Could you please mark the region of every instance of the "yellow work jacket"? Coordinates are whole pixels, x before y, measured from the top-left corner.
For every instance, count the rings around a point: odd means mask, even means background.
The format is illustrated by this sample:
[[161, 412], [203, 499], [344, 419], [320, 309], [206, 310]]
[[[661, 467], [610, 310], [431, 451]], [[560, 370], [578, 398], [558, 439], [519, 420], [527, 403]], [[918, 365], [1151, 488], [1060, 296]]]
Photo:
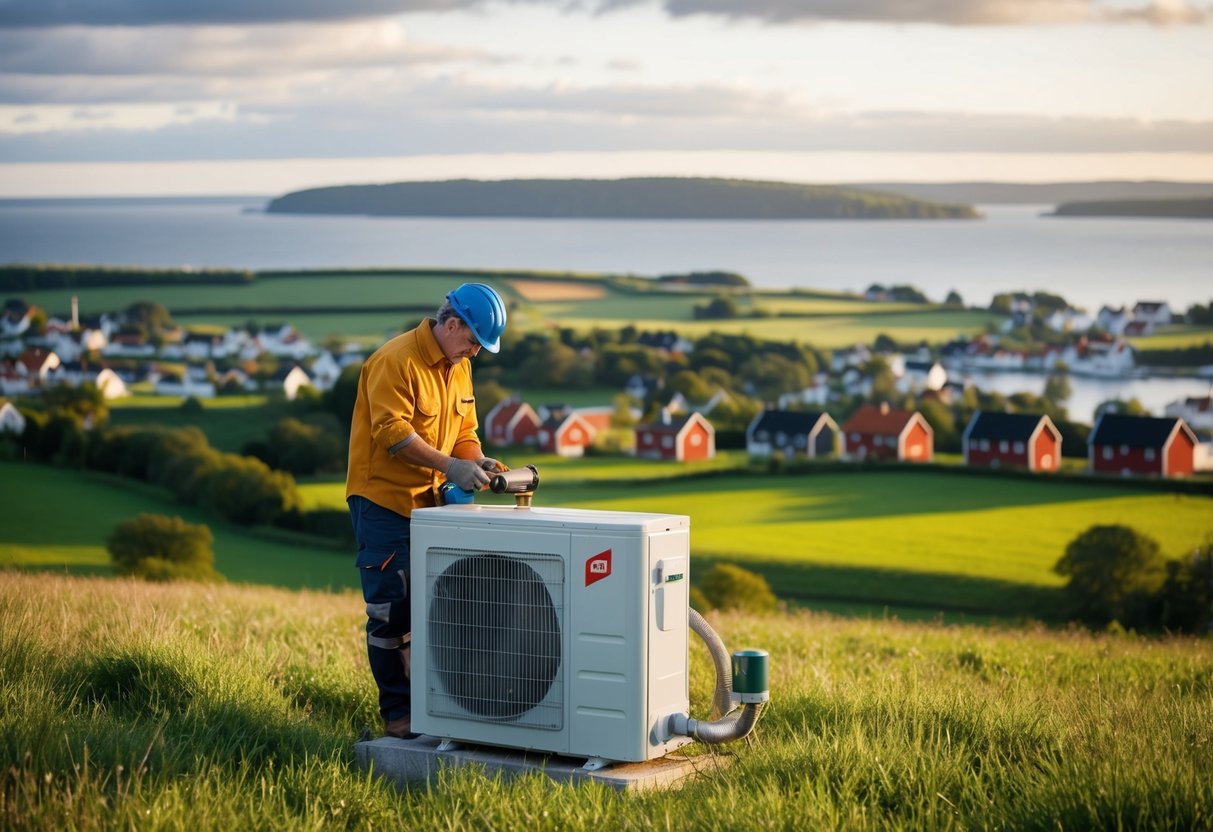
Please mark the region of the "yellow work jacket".
[[444, 454], [473, 460], [482, 457], [469, 360], [461, 359], [456, 365], [450, 365], [431, 331], [436, 322], [431, 317], [414, 329], [390, 340], [369, 357], [362, 367], [351, 427], [346, 496], [359, 495], [402, 516], [410, 516], [414, 508], [436, 505], [437, 488], [443, 480], [443, 473], [408, 463], [389, 452], [413, 434]]

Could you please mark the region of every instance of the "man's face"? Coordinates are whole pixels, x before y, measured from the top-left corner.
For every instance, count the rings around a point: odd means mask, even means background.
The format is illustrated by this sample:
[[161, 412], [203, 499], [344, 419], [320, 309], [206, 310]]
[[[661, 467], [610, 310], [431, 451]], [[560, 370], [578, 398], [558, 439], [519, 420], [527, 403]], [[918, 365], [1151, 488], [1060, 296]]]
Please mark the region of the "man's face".
[[439, 344], [448, 360], [452, 363], [456, 363], [463, 358], [473, 359], [479, 352], [481, 345], [468, 325], [460, 319], [452, 318], [447, 320], [440, 330]]

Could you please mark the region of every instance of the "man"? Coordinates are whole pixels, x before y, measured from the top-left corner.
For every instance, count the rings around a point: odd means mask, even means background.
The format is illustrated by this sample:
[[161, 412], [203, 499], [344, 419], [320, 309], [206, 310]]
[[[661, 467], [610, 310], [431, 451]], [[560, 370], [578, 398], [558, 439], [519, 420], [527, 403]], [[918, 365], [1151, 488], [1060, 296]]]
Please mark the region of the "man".
[[366, 605], [368, 660], [379, 691], [379, 704], [387, 736], [412, 737], [409, 665], [410, 623], [409, 574], [411, 512], [417, 508], [437, 505], [437, 489], [447, 479], [467, 490], [479, 490], [501, 466], [483, 455], [476, 433], [478, 425], [469, 364], [482, 348], [497, 353], [506, 323], [506, 308], [500, 296], [488, 285], [470, 282], [449, 293], [436, 316], [381, 346], [362, 366], [351, 427], [346, 495], [358, 548], [357, 561]]

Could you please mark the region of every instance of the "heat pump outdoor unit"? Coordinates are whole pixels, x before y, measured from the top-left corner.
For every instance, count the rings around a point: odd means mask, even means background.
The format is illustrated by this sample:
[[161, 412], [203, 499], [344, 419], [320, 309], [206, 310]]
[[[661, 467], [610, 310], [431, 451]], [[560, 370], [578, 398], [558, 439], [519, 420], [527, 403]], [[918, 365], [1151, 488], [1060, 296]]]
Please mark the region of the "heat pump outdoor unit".
[[411, 578], [413, 730], [439, 738], [586, 757], [590, 769], [609, 761], [642, 761], [659, 757], [692, 740], [669, 733], [669, 715], [688, 712], [689, 520], [686, 516], [531, 507], [450, 505], [416, 510], [412, 516]]

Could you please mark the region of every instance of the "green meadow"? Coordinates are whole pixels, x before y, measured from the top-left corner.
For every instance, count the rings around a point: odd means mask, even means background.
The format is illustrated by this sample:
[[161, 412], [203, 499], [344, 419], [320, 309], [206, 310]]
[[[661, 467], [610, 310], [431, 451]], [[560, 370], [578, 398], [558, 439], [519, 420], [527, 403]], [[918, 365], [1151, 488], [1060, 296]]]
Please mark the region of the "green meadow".
[[111, 425], [118, 427], [143, 428], [157, 426], [172, 428], [196, 427], [205, 434], [211, 446], [224, 452], [239, 453], [250, 441], [263, 439], [278, 419], [287, 415], [287, 409], [282, 402], [268, 403], [265, 395], [223, 396], [200, 401], [203, 406], [202, 412], [188, 412], [182, 409], [182, 397], [140, 394], [108, 402]]
[[[700, 775], [674, 790], [626, 796], [597, 785], [554, 785], [537, 773], [506, 781], [476, 768], [445, 769], [430, 784], [401, 789], [359, 770], [352, 747], [362, 731], [378, 729], [357, 596], [245, 586], [155, 585], [137, 581], [0, 572], [0, 829], [306, 830], [667, 830], [970, 830], [1209, 829], [1213, 824], [1213, 645], [1208, 639], [1152, 639], [1077, 631], [961, 627], [836, 618], [815, 613], [712, 614], [712, 623], [729, 647], [758, 646], [771, 652], [771, 699], [750, 741], [710, 749], [690, 747], [704, 762]], [[706, 651], [696, 642], [690, 650], [691, 714], [703, 718], [710, 702], [713, 674]]]
[[[411, 272], [313, 272], [280, 276], [261, 276], [247, 285], [196, 284], [102, 287], [76, 291], [84, 314], [123, 309], [138, 300], [153, 299], [171, 311], [178, 322], [188, 326], [288, 322], [312, 339], [347, 338], [374, 344], [415, 323], [420, 310], [436, 307], [451, 286], [470, 277], [494, 285], [511, 301], [513, 325], [525, 329], [545, 329], [555, 326], [583, 329], [630, 324], [647, 330], [672, 329], [692, 338], [714, 331], [833, 347], [871, 341], [883, 332], [902, 342], [940, 342], [981, 331], [996, 317], [986, 312], [899, 303], [871, 303], [854, 296], [823, 292], [744, 290], [730, 292], [743, 316], [733, 320], [697, 321], [692, 311], [715, 293], [710, 287], [674, 288], [659, 283], [617, 279], [606, 275], [567, 275], [484, 272], [451, 274], [436, 270], [431, 274]], [[73, 289], [24, 292], [22, 298], [55, 314], [67, 314]]]
[[[830, 471], [778, 476], [723, 470], [699, 477], [662, 477], [669, 463], [611, 460], [571, 463], [541, 458], [504, 460], [512, 465], [534, 462], [541, 474], [535, 505], [684, 514], [691, 518], [693, 554], [697, 571], [714, 561], [734, 562], [765, 575], [779, 596], [795, 601], [839, 601], [1006, 615], [1048, 615], [1061, 579], [1051, 571], [1069, 541], [1090, 526], [1102, 523], [1126, 523], [1158, 539], [1166, 556], [1177, 557], [1199, 546], [1213, 531], [1213, 498], [1152, 491], [1120, 483], [1057, 482], [934, 471]], [[343, 484], [333, 482], [301, 483], [301, 496], [310, 507], [335, 507], [343, 504]]]
[[291, 588], [336, 589], [358, 587], [357, 576], [347, 552], [310, 539], [256, 533], [224, 523], [199, 510], [176, 503], [157, 489], [119, 478], [16, 462], [0, 462], [0, 482], [4, 482], [4, 509], [0, 514], [0, 567], [63, 571], [75, 574], [112, 574], [104, 542], [117, 524], [143, 513], [178, 515], [189, 522], [207, 524], [213, 533], [216, 569], [232, 582], [267, 584]]

